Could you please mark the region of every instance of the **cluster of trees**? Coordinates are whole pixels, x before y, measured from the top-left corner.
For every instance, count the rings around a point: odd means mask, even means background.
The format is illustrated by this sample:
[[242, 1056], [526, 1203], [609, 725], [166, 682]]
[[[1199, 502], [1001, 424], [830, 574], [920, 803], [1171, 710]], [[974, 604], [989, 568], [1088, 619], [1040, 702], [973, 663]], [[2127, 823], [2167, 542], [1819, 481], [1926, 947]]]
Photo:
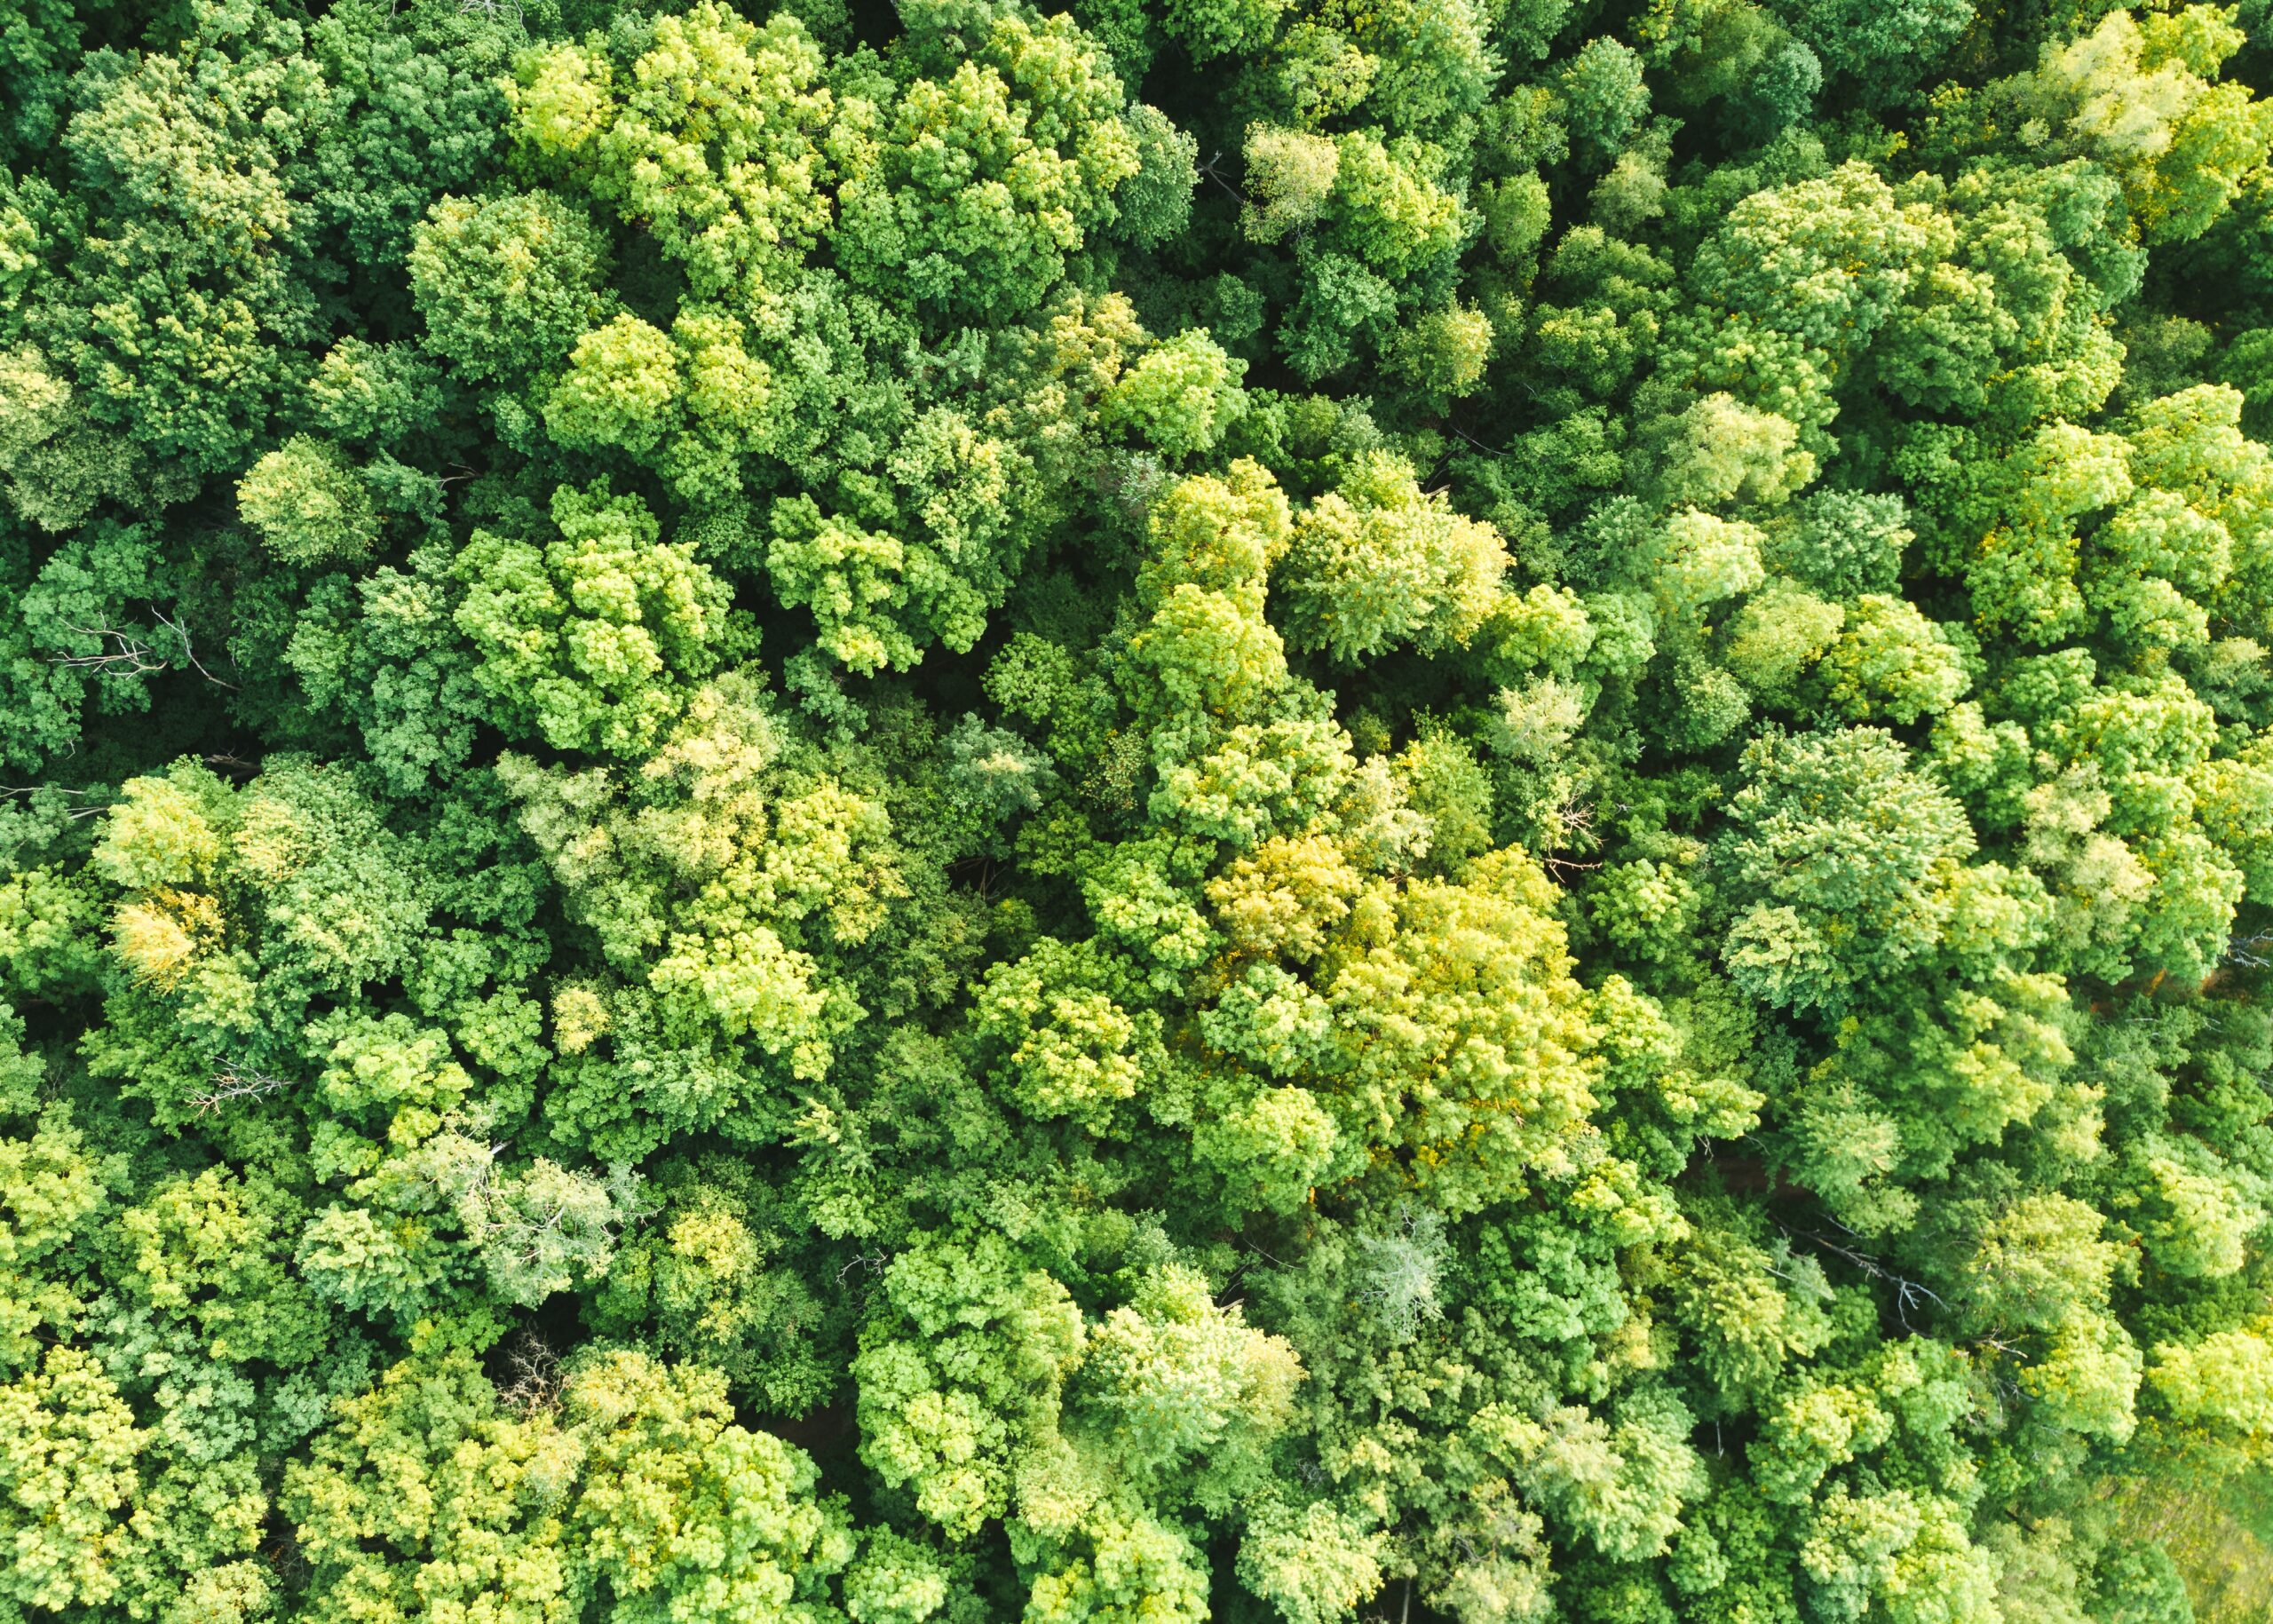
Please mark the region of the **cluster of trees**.
[[2183, 1624], [2187, 1580], [2134, 1504], [2273, 1466], [2273, 9], [2156, 0], [0, 0], [0, 1622], [1250, 1624]]

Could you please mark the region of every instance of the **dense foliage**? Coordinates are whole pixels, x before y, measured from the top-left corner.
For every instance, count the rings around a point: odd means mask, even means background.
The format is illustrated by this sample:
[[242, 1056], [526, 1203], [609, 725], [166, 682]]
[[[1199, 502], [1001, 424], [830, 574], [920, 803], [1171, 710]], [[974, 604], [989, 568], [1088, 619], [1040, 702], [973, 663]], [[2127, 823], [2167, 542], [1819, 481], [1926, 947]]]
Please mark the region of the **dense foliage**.
[[1079, 0], [1050, 15], [1016, 0], [335, 0], [0, 1], [0, 1622], [1336, 1624], [2178, 1624], [2193, 1604], [2149, 1506], [2261, 1471], [2273, 1454], [2273, 9], [2040, 0]]

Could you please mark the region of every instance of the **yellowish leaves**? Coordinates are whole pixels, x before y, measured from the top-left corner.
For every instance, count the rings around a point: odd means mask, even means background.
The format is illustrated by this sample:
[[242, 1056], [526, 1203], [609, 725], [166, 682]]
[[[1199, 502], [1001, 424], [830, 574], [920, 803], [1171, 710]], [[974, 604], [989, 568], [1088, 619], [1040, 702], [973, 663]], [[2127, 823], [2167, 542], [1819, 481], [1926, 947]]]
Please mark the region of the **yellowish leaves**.
[[1552, 917], [1555, 891], [1535, 863], [1522, 852], [1505, 849], [1472, 860], [1460, 881], [1370, 882], [1353, 907], [1348, 933], [1325, 957], [1319, 981], [1336, 1017], [1337, 1088], [1367, 1121], [1368, 1137], [1414, 1160], [1408, 1173], [1448, 1210], [1463, 1210], [1501, 1198], [1538, 1170], [1570, 1169], [1568, 1140], [1594, 1105], [1595, 1030], [1584, 990], [1572, 979], [1563, 926]]
[[1207, 883], [1206, 892], [1216, 911], [1217, 923], [1238, 952], [1308, 961], [1324, 949], [1330, 933], [1346, 919], [1363, 881], [1338, 844], [1325, 836], [1313, 834], [1296, 837], [1277, 836], [1265, 840]]
[[1691, 613], [1707, 605], [1746, 593], [1761, 585], [1766, 576], [1760, 551], [1764, 537], [1759, 528], [1745, 521], [1726, 519], [1690, 508], [1665, 521], [1651, 582], [1661, 606], [1667, 615]]
[[551, 1010], [554, 1043], [562, 1052], [574, 1055], [584, 1052], [607, 1031], [612, 1020], [605, 1002], [596, 988], [585, 984], [573, 984], [560, 988], [553, 996]]
[[2024, 92], [2029, 105], [2055, 120], [2117, 172], [2143, 235], [2150, 242], [2182, 242], [2202, 234], [2238, 194], [2242, 178], [2262, 163], [2273, 138], [2273, 105], [2253, 99], [2245, 85], [2211, 83], [2211, 77], [2246, 38], [2228, 11], [2198, 4], [2168, 14], [2135, 18], [2129, 11], [2112, 11], [2089, 34], [2058, 47], [2047, 47]]
[[520, 81], [506, 91], [508, 103], [517, 116], [519, 138], [528, 150], [560, 161], [590, 162], [599, 139], [614, 123], [612, 69], [605, 52], [569, 44], [527, 58]]
[[[224, 843], [212, 820], [217, 808], [212, 796], [194, 794], [171, 778], [144, 777], [128, 780], [121, 801], [108, 814], [104, 838], [91, 858], [99, 873], [123, 888], [138, 890], [172, 884], [202, 883], [211, 878], [224, 854]], [[207, 779], [215, 791], [221, 791], [218, 782]]]
[[824, 780], [782, 803], [775, 820], [775, 839], [768, 848], [767, 888], [783, 902], [801, 911], [824, 913], [836, 941], [848, 946], [863, 942], [882, 922], [889, 901], [907, 895], [907, 888], [891, 853], [889, 817], [880, 803], [848, 791], [834, 780]]
[[230, 864], [235, 873], [257, 886], [271, 888], [283, 883], [301, 870], [315, 854], [315, 836], [305, 815], [283, 800], [254, 788], [241, 797], [237, 806], [237, 825], [230, 837]]
[[1022, 1106], [1041, 1119], [1073, 1115], [1102, 1127], [1113, 1102], [1133, 1097], [1144, 1077], [1148, 1058], [1156, 1062], [1158, 1017], [1126, 1010], [1108, 991], [1109, 965], [1094, 951], [1043, 937], [1025, 958], [991, 970], [974, 1003], [974, 1022], [1004, 1056], [1000, 1073]]
[[1271, 243], [1312, 223], [1324, 210], [1333, 190], [1341, 161], [1341, 150], [1332, 138], [1257, 123], [1247, 130], [1245, 147], [1248, 198], [1239, 217], [1242, 229], [1254, 242]]
[[603, 54], [583, 45], [560, 44], [531, 55], [507, 91], [522, 148], [540, 163], [580, 181], [627, 220], [641, 222], [687, 271], [697, 298], [757, 295], [796, 268], [829, 224], [831, 169], [816, 139], [834, 116], [836, 104], [821, 78], [822, 54], [792, 13], [780, 12], [760, 29], [722, 5], [707, 3], [656, 21], [652, 46], [633, 67], [628, 84], [615, 83]]
[[2215, 1333], [2190, 1345], [2167, 1343], [2158, 1346], [2149, 1380], [2169, 1411], [2182, 1423], [2212, 1429], [2238, 1438], [2261, 1451], [2273, 1446], [2273, 1322], [2260, 1321]]
[[1270, 624], [1232, 593], [1210, 591], [1187, 582], [1173, 587], [1148, 625], [1132, 642], [1132, 653], [1156, 669], [1168, 698], [1179, 708], [1229, 717], [1252, 713], [1287, 681], [1283, 641]]
[[1320, 496], [1299, 516], [1279, 585], [1286, 594], [1288, 614], [1302, 646], [1322, 648], [1345, 664], [1409, 640], [1425, 652], [1467, 645], [1495, 608], [1509, 561], [1504, 541], [1492, 526], [1453, 511], [1442, 492], [1422, 494], [1409, 463], [1386, 453], [1374, 452], [1358, 458], [1336, 488]]
[[0, 1605], [60, 1612], [107, 1603], [118, 1592], [123, 1557], [133, 1538], [129, 1522], [115, 1516], [139, 1487], [135, 1461], [147, 1438], [94, 1357], [66, 1345], [51, 1345], [38, 1368], [0, 1388], [0, 1535], [11, 1555], [0, 1579]]
[[1284, 1339], [1246, 1326], [1240, 1306], [1217, 1307], [1206, 1276], [1187, 1265], [1169, 1264], [1154, 1272], [1132, 1304], [1113, 1310], [1090, 1335], [1079, 1380], [1083, 1395], [1115, 1415], [1120, 1436], [1140, 1460], [1159, 1461], [1208, 1449], [1234, 1428], [1266, 1438], [1284, 1429], [1291, 1418], [1294, 1396], [1303, 1374], [1300, 1358]]
[[162, 887], [120, 907], [113, 921], [115, 950], [138, 978], [164, 991], [178, 985], [201, 950], [219, 945], [224, 930], [219, 904], [210, 896]]
[[184, 779], [147, 777], [129, 780], [91, 860], [107, 878], [134, 893], [113, 915], [113, 947], [138, 979], [165, 991], [178, 986], [200, 954], [220, 947], [225, 923], [219, 900], [202, 889], [217, 883], [227, 858], [227, 790], [202, 772]]
[[1154, 605], [1180, 585], [1189, 584], [1214, 592], [1253, 594], [1258, 605], [1264, 578], [1292, 537], [1290, 505], [1267, 470], [1248, 457], [1234, 460], [1224, 475], [1200, 475], [1178, 482], [1154, 505], [1150, 520], [1152, 551], [1138, 573], [1138, 592]]
[[606, 325], [584, 334], [570, 354], [567, 372], [554, 390], [545, 408], [546, 423], [557, 440], [570, 447], [619, 446], [636, 454], [652, 450], [668, 426], [665, 413], [680, 390], [677, 358], [668, 337], [651, 325], [629, 313], [620, 313]]

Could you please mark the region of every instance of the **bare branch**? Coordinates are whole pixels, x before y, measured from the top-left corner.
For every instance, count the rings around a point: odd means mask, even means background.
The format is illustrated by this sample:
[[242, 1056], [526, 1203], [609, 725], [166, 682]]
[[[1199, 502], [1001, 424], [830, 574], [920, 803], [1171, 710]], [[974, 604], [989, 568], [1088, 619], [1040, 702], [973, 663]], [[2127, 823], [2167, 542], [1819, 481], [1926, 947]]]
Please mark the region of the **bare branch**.
[[1224, 155], [1220, 151], [1214, 154], [1205, 162], [1196, 165], [1197, 171], [1217, 185], [1236, 202], [1244, 207], [1248, 202], [1242, 193], [1222, 177], [1216, 167]]
[[1782, 1232], [1791, 1239], [1807, 1240], [1857, 1267], [1867, 1276], [1891, 1286], [1895, 1289], [1897, 1317], [1905, 1331], [1913, 1331], [1906, 1317], [1910, 1308], [1928, 1301], [1937, 1308], [1947, 1309], [1946, 1302], [1927, 1286], [1891, 1272], [1876, 1258], [1817, 1233], [1801, 1234], [1786, 1228]]
[[511, 1381], [498, 1389], [498, 1399], [503, 1406], [524, 1418], [558, 1407], [564, 1382], [561, 1359], [547, 1342], [534, 1332], [523, 1332], [505, 1359]]
[[2273, 933], [2261, 932], [2230, 942], [2224, 956], [2224, 962], [2240, 968], [2259, 969], [2273, 967]]
[[[0, 787], [0, 797], [19, 796], [29, 798], [46, 794], [75, 798], [110, 794], [108, 788], [73, 788], [58, 786], [24, 786], [20, 787]], [[101, 814], [109, 809], [107, 801], [73, 807], [65, 813], [67, 820], [75, 820]]]
[[237, 685], [213, 676], [195, 657], [188, 630], [182, 622], [170, 618], [153, 604], [149, 606], [152, 614], [180, 639], [184, 657], [196, 672], [206, 680], [232, 692], [239, 692]]
[[88, 655], [53, 655], [50, 661], [64, 669], [93, 670], [107, 674], [142, 675], [170, 669], [166, 661], [155, 659], [150, 647], [137, 636], [107, 627], [93, 628], [73, 626], [73, 634], [96, 640], [104, 652]]
[[[89, 654], [54, 654], [50, 662], [67, 669], [86, 670], [107, 675], [135, 676], [154, 674], [175, 669], [172, 661], [160, 657], [141, 634], [107, 626], [69, 628], [75, 635], [93, 640], [100, 652]], [[207, 681], [234, 693], [238, 686], [215, 676], [196, 657], [186, 623], [150, 605], [147, 606], [154, 619], [178, 640], [186, 665]]]
[[246, 1067], [232, 1066], [214, 1076], [212, 1089], [188, 1100], [202, 1117], [234, 1100], [262, 1097], [290, 1087], [287, 1080], [273, 1077]]

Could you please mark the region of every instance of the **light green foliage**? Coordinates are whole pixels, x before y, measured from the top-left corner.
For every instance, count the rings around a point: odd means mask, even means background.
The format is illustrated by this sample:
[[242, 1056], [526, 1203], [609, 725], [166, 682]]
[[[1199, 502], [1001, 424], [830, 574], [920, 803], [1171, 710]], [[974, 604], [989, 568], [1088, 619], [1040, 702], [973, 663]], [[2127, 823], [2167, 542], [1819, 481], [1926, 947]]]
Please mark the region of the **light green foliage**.
[[1187, 140], [1152, 109], [1131, 107], [1093, 43], [1063, 23], [997, 20], [978, 55], [958, 65], [906, 56], [829, 81], [829, 56], [790, 12], [756, 28], [723, 7], [701, 5], [638, 42], [556, 44], [524, 57], [510, 97], [522, 156], [555, 190], [614, 220], [618, 258], [643, 265], [644, 302], [581, 322], [540, 400], [493, 403], [501, 433], [543, 429], [561, 447], [630, 456], [701, 514], [702, 534], [739, 570], [761, 567], [779, 601], [811, 613], [828, 657], [859, 674], [911, 666], [935, 643], [968, 650], [1007, 594], [1022, 555], [1064, 517], [1065, 481], [1099, 432], [1136, 430], [1176, 456], [1213, 445], [1238, 408], [1235, 364], [1189, 337], [1163, 347], [1103, 424], [1092, 409], [1144, 340], [1126, 298], [1066, 279], [1094, 235], [1158, 241], [1189, 199]]
[[[1590, 1069], [1582, 1057], [1593, 1040], [1582, 993], [1569, 978], [1561, 927], [1545, 915], [1545, 876], [1519, 854], [1504, 851], [1469, 864], [1460, 883], [1414, 882], [1396, 894], [1379, 888], [1358, 899], [1350, 937], [1330, 955], [1327, 997], [1337, 1015], [1334, 1097], [1352, 1125], [1399, 1123], [1391, 1132], [1414, 1153], [1411, 1176], [1433, 1201], [1458, 1212], [1519, 1181], [1527, 1161], [1555, 1159], [1591, 1105]], [[1408, 1114], [1394, 1108], [1394, 1095], [1423, 1079], [1428, 1107]]]
[[1169, 701], [1221, 715], [1246, 714], [1285, 682], [1283, 644], [1263, 616], [1265, 573], [1287, 547], [1291, 531], [1288, 504], [1265, 470], [1243, 458], [1223, 478], [1204, 475], [1181, 481], [1165, 494], [1150, 516], [1154, 551], [1138, 579], [1138, 596], [1152, 610], [1150, 622], [1131, 641], [1132, 654], [1155, 670]]
[[1244, 406], [1237, 385], [1245, 366], [1229, 358], [1203, 328], [1184, 332], [1141, 358], [1104, 396], [1098, 405], [1099, 421], [1105, 428], [1123, 428], [1137, 435], [1168, 458], [1179, 460], [1214, 448]]
[[2273, 1430], [2273, 1344], [2253, 1329], [2237, 1328], [2216, 1333], [2198, 1344], [2159, 1348], [2150, 1380], [2163, 1402], [2183, 1422], [2227, 1429], [2259, 1444]]
[[1073, 1113], [1096, 1120], [1109, 1112], [1113, 1102], [1133, 1096], [1143, 1080], [1157, 1021], [1131, 1015], [1112, 999], [1115, 966], [1045, 937], [1025, 959], [996, 967], [973, 1002], [977, 1029], [1004, 1054], [1003, 1079], [1017, 1104], [1042, 1118]]
[[2270, 7], [1904, 0], [1136, 0], [694, 3], [0, 0], [0, 1624], [2170, 1624], [2232, 1602], [2198, 1530], [2273, 1461], [2273, 513]]
[[1258, 124], [1247, 131], [1244, 154], [1247, 167], [1249, 199], [1241, 217], [1244, 232], [1256, 242], [1271, 242], [1311, 224], [1323, 213], [1331, 196], [1341, 162], [1341, 150], [1331, 139], [1298, 131]]
[[838, 1616], [828, 1595], [828, 1580], [846, 1565], [852, 1544], [840, 1506], [815, 1500], [817, 1473], [809, 1456], [773, 1435], [735, 1425], [722, 1377], [704, 1367], [668, 1367], [634, 1351], [599, 1355], [575, 1369], [563, 1387], [560, 1421], [582, 1454], [582, 1482], [567, 1524], [582, 1562], [604, 1581], [620, 1615], [674, 1620], [732, 1620], [756, 1615], [817, 1623]]
[[2261, 161], [2273, 135], [2273, 109], [2253, 100], [2245, 85], [2211, 83], [2211, 76], [2245, 38], [2227, 13], [2208, 5], [2191, 5], [2142, 23], [2127, 11], [2111, 11], [2089, 35], [2047, 51], [2019, 95], [2024, 107], [2057, 124], [2085, 150], [2107, 163], [2123, 181], [2130, 207], [2148, 241], [2177, 241], [2198, 235], [2227, 207], [2245, 170]]
[[[611, 966], [633, 985], [613, 1001], [596, 994], [583, 1029], [608, 1040], [614, 1065], [597, 1056], [571, 1068], [580, 1080], [552, 1107], [588, 1134], [628, 1112], [658, 1113], [662, 1133], [716, 1121], [747, 1088], [729, 1050], [712, 1059], [709, 1045], [746, 1041], [801, 1077], [819, 1077], [831, 1064], [831, 1034], [857, 1017], [859, 1006], [814, 955], [866, 941], [903, 887], [886, 809], [822, 772], [785, 763], [782, 731], [747, 678], [732, 677], [694, 692], [684, 719], [630, 781], [598, 769], [574, 774], [509, 757], [498, 767], [503, 787], [521, 804], [520, 820]], [[613, 832], [598, 844], [587, 837], [595, 822]], [[641, 1081], [624, 1087], [625, 1061]]]
[[677, 353], [665, 335], [630, 314], [618, 314], [608, 324], [585, 332], [569, 355], [567, 369], [547, 402], [546, 424], [556, 441], [573, 448], [619, 447], [635, 453], [653, 451], [665, 432], [669, 409], [682, 391]]
[[665, 252], [685, 264], [698, 297], [757, 291], [768, 272], [788, 265], [814, 243], [828, 220], [828, 206], [817, 189], [830, 175], [815, 134], [835, 108], [829, 91], [819, 84], [822, 55], [794, 14], [781, 12], [761, 31], [725, 7], [707, 4], [656, 21], [651, 44], [626, 70], [590, 44], [558, 44], [522, 59], [508, 96], [522, 149], [541, 167], [579, 178], [595, 198], [629, 218], [650, 222]]
[[1749, 591], [1762, 584], [1765, 575], [1761, 560], [1762, 532], [1746, 521], [1723, 519], [1690, 507], [1667, 519], [1657, 541], [1651, 570], [1660, 610], [1669, 616], [1682, 615]]
[[1222, 1461], [1228, 1445], [1267, 1439], [1285, 1426], [1302, 1373], [1299, 1359], [1287, 1342], [1246, 1326], [1239, 1308], [1218, 1309], [1203, 1274], [1173, 1264], [1149, 1273], [1129, 1304], [1114, 1309], [1089, 1337], [1080, 1380], [1081, 1402], [1105, 1422], [1118, 1462], [1137, 1475], [1166, 1471], [1203, 1453]]
[[1247, 155], [1257, 184], [1240, 218], [1246, 234], [1258, 242], [1272, 242], [1292, 232], [1303, 281], [1301, 297], [1280, 329], [1280, 346], [1297, 373], [1311, 379], [1342, 370], [1363, 352], [1391, 343], [1399, 308], [1431, 308], [1422, 298], [1459, 247], [1466, 218], [1460, 195], [1439, 184], [1434, 152], [1406, 137], [1386, 144], [1369, 131], [1352, 131], [1332, 139], [1259, 123], [1247, 131]]
[[470, 381], [519, 379], [556, 366], [598, 313], [606, 247], [588, 221], [550, 192], [532, 192], [475, 200], [450, 197], [435, 203], [417, 232], [407, 263], [414, 295], [427, 323], [427, 346]]
[[1349, 664], [1410, 639], [1424, 650], [1467, 643], [1495, 605], [1506, 558], [1503, 542], [1492, 529], [1421, 495], [1409, 465], [1377, 454], [1361, 460], [1335, 489], [1322, 495], [1297, 517], [1290, 551], [1279, 574], [1303, 646], [1325, 648], [1338, 662]]
[[1964, 693], [1968, 684], [1961, 656], [1942, 628], [1934, 625], [1905, 600], [1884, 594], [1865, 594], [1857, 600], [1839, 636], [1821, 658], [1829, 708], [1859, 721], [1881, 715], [1904, 725], [1944, 710]]
[[1325, 1624], [1348, 1616], [1374, 1595], [1382, 1583], [1378, 1541], [1367, 1536], [1359, 1524], [1327, 1502], [1313, 1502], [1298, 1509], [1276, 1504], [1251, 1521], [1240, 1550], [1240, 1578], [1255, 1594], [1275, 1604], [1293, 1624]]
[[1838, 641], [1848, 619], [1845, 611], [1787, 580], [1778, 577], [1764, 583], [1727, 622], [1723, 657], [1729, 669], [1760, 698], [1786, 706], [1794, 701], [1801, 675], [1818, 663]]
[[470, 1606], [486, 1594], [504, 1601], [500, 1616], [519, 1621], [566, 1619], [575, 1604], [561, 1516], [579, 1464], [576, 1445], [542, 1410], [521, 1419], [501, 1414], [495, 1393], [471, 1359], [461, 1354], [431, 1367], [398, 1365], [368, 1394], [345, 1405], [287, 1482], [283, 1503], [311, 1566], [312, 1617], [409, 1619], [434, 1604]]
[[471, 678], [488, 701], [487, 716], [513, 736], [538, 738], [557, 749], [594, 751], [621, 757], [653, 751], [685, 703], [687, 685], [712, 671], [733, 644], [725, 585], [694, 558], [691, 543], [663, 543], [655, 520], [637, 496], [614, 496], [604, 480], [582, 491], [564, 487], [553, 495], [550, 516], [558, 536], [535, 544], [477, 530], [452, 566], [466, 592], [453, 618], [480, 655]]
[[1732, 503], [1765, 507], [1779, 505], [1815, 477], [1815, 456], [1797, 448], [1798, 431], [1793, 423], [1773, 413], [1752, 410], [1723, 392], [1694, 401], [1668, 424], [1656, 456], [1661, 469], [1654, 480], [1659, 498], [1670, 505], [1716, 506]]
[[260, 458], [238, 485], [239, 512], [282, 562], [302, 566], [361, 558], [371, 551], [378, 537], [379, 519], [368, 488], [335, 447], [301, 435]]
[[347, 1406], [288, 1480], [285, 1503], [311, 1564], [311, 1617], [411, 1619], [440, 1608], [522, 1621], [572, 1619], [600, 1596], [626, 1616], [663, 1619], [829, 1618], [820, 1588], [851, 1553], [839, 1511], [814, 1501], [811, 1460], [773, 1437], [734, 1426], [715, 1374], [663, 1367], [637, 1353], [617, 1352], [583, 1361], [510, 1409], [471, 1360], [462, 1354], [395, 1367], [366, 1398]]
[[1493, 348], [1493, 332], [1489, 318], [1481, 312], [1453, 305], [1422, 315], [1391, 342], [1384, 355], [1386, 366], [1432, 400], [1447, 401], [1473, 393], [1483, 381]]
[[60, 1346], [49, 1349], [36, 1370], [27, 1371], [0, 1391], [0, 1417], [5, 1418], [8, 1444], [0, 1457], [0, 1480], [6, 1491], [4, 1529], [11, 1557], [4, 1596], [19, 1617], [34, 1609], [51, 1612], [107, 1604], [116, 1596], [120, 1582], [115, 1569], [131, 1547], [129, 1503], [136, 1487], [135, 1459], [145, 1443], [115, 1388], [87, 1354]]
[[[1057, 1426], [1066, 1372], [1081, 1357], [1087, 1336], [1080, 1311], [1058, 1281], [1021, 1263], [998, 1236], [980, 1236], [968, 1241], [931, 1237], [893, 1261], [886, 1272], [881, 1310], [852, 1372], [859, 1391], [863, 1455], [886, 1485], [912, 1486], [918, 1510], [952, 1534], [967, 1534], [1006, 1509], [1015, 1454], [1024, 1445]], [[894, 1335], [901, 1318], [915, 1336]]]

